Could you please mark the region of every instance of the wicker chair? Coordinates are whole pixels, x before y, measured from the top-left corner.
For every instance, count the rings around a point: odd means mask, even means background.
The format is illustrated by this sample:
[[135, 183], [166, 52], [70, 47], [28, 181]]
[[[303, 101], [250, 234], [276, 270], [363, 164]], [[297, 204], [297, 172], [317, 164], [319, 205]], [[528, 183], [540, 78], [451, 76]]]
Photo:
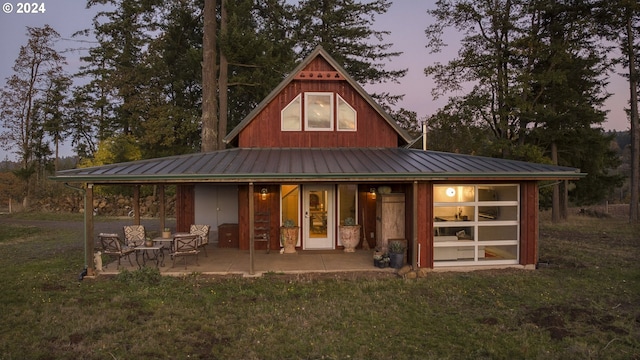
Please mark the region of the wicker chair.
[[207, 245], [209, 241], [210, 225], [191, 225], [190, 228], [190, 234], [197, 235], [200, 237], [200, 242], [199, 240], [198, 248], [203, 248], [206, 256], [208, 257], [206, 246]]
[[117, 259], [119, 267], [121, 264], [120, 258], [127, 257], [131, 266], [133, 266], [131, 259], [129, 255], [135, 252], [135, 248], [124, 245], [118, 234], [100, 233], [98, 236], [102, 249], [103, 254]]
[[185, 234], [181, 235], [175, 235], [173, 239], [173, 247], [172, 251], [170, 255], [173, 261], [173, 267], [175, 267], [175, 259], [180, 256], [184, 257], [185, 263], [185, 269], [187, 269], [187, 256], [195, 256], [196, 260], [196, 265], [200, 266], [199, 265], [198, 260], [198, 253], [201, 251], [198, 248], [200, 240], [200, 236], [193, 234]]

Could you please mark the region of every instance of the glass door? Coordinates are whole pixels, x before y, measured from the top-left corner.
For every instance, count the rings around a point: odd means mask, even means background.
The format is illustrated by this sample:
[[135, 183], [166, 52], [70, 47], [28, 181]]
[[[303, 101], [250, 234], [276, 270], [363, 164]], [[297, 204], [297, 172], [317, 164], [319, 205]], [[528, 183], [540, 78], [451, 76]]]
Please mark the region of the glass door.
[[304, 187], [303, 209], [304, 213], [303, 234], [303, 249], [335, 249], [334, 232], [334, 190], [332, 185], [309, 185]]

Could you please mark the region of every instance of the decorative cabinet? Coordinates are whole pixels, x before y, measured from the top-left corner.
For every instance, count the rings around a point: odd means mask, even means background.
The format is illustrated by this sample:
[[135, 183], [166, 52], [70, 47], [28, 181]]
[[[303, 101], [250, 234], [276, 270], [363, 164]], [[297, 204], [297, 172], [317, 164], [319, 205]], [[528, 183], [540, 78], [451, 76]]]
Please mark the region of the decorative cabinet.
[[401, 193], [392, 193], [388, 194], [378, 194], [376, 200], [376, 247], [381, 249], [386, 252], [389, 239], [405, 239], [405, 194]]
[[218, 226], [218, 247], [237, 248], [239, 247], [239, 231], [238, 224], [232, 224], [226, 223], [228, 224], [222, 224]]

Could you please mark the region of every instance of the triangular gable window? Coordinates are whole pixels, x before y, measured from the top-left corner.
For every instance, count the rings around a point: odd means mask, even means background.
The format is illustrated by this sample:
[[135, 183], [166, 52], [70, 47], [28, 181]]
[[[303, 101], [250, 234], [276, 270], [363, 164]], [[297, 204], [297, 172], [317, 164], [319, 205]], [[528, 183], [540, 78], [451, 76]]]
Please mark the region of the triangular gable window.
[[356, 131], [357, 129], [356, 124], [357, 114], [354, 108], [349, 105], [340, 95], [337, 95], [338, 101], [337, 111], [338, 121], [338, 131]]
[[295, 98], [281, 111], [281, 127], [283, 131], [301, 131], [301, 96], [300, 94]]

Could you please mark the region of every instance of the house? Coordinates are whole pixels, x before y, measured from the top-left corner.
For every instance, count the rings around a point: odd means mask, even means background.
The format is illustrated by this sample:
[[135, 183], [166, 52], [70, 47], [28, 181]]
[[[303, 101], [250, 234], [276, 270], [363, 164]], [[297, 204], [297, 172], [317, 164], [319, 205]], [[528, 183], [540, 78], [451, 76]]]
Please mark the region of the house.
[[[482, 266], [507, 266], [534, 268], [537, 261], [538, 222], [538, 182], [544, 180], [576, 180], [585, 175], [573, 168], [408, 148], [412, 140], [324, 49], [318, 47], [224, 139], [230, 148], [223, 150], [63, 171], [57, 172], [54, 180], [85, 184], [87, 198], [92, 199], [92, 186], [107, 184], [159, 185], [162, 197], [164, 185], [177, 185], [177, 231], [185, 231], [194, 223], [236, 227], [237, 236], [228, 239], [219, 233], [219, 246], [233, 246], [242, 249], [280, 249], [280, 227], [287, 219], [299, 227], [298, 249], [302, 251], [337, 250], [343, 248], [337, 229], [348, 218], [354, 219], [362, 227], [360, 247], [385, 247], [390, 239], [406, 240], [409, 263], [422, 268]], [[93, 253], [93, 239], [87, 237], [87, 258]], [[89, 213], [86, 234], [92, 234], [92, 219]]]

